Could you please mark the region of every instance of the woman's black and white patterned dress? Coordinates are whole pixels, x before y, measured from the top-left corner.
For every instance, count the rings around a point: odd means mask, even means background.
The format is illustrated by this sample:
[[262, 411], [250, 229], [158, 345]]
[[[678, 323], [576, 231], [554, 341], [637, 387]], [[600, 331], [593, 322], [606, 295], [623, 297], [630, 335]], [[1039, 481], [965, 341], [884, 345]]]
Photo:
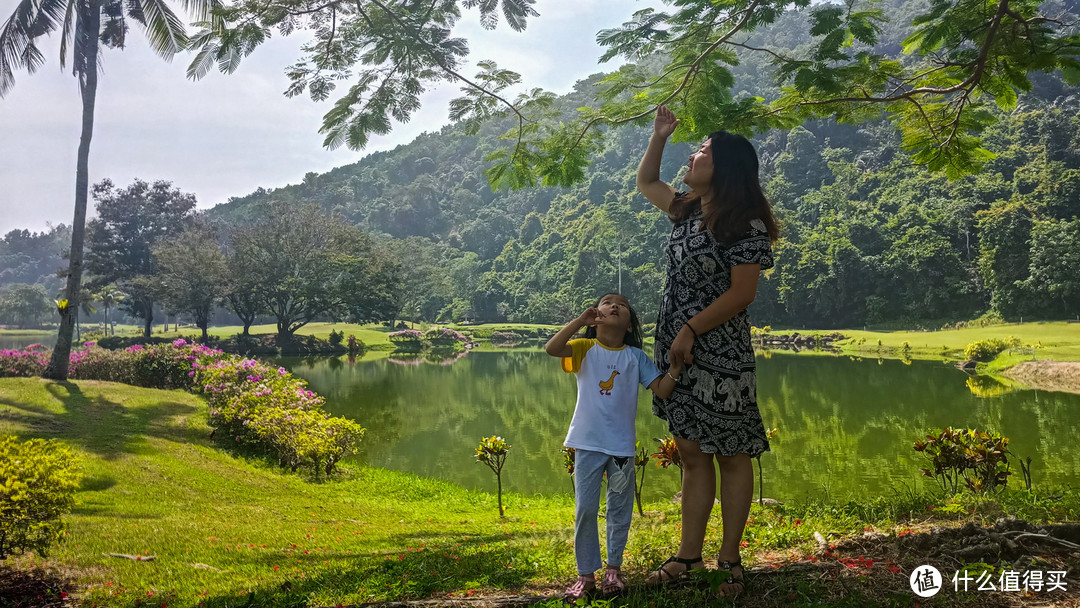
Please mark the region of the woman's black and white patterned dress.
[[[668, 399], [654, 398], [653, 413], [666, 421], [673, 436], [699, 442], [702, 452], [729, 455], [747, 453], [754, 458], [770, 448], [757, 404], [755, 364], [748, 313], [744, 310], [723, 324], [696, 337], [693, 349], [693, 364], [685, 367], [674, 391]], [[657, 323], [654, 359], [662, 369], [668, 367], [670, 346], [682, 326], [731, 287], [731, 267], [740, 264], [760, 264], [763, 270], [773, 266], [771, 243], [764, 223], [755, 219], [748, 234], [728, 245], [719, 244], [710, 230], [701, 227], [702, 212], [699, 208], [673, 227], [666, 246], [667, 276]]]

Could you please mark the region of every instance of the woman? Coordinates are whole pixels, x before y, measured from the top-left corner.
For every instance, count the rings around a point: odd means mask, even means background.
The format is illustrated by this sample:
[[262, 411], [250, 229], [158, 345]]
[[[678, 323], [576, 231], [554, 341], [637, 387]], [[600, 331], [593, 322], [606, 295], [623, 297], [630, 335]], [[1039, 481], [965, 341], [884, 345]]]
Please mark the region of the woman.
[[674, 225], [666, 246], [667, 276], [656, 329], [655, 358], [657, 366], [686, 365], [673, 394], [667, 399], [654, 398], [654, 413], [667, 421], [683, 462], [682, 503], [682, 535], [678, 552], [649, 576], [648, 582], [661, 583], [683, 577], [688, 570], [705, 567], [701, 555], [708, 521], [716, 494], [716, 464], [720, 472], [723, 537], [717, 560], [719, 568], [732, 573], [718, 591], [725, 596], [740, 594], [745, 588], [739, 546], [752, 501], [753, 475], [751, 459], [770, 449], [757, 405], [755, 366], [747, 307], [755, 298], [760, 271], [773, 266], [771, 244], [777, 239], [777, 222], [759, 184], [757, 152], [746, 138], [721, 131], [712, 134], [692, 156], [683, 180], [691, 192], [681, 194], [658, 177], [664, 147], [679, 122], [668, 108], [658, 107], [653, 134], [637, 172], [637, 186], [650, 202], [669, 215]]

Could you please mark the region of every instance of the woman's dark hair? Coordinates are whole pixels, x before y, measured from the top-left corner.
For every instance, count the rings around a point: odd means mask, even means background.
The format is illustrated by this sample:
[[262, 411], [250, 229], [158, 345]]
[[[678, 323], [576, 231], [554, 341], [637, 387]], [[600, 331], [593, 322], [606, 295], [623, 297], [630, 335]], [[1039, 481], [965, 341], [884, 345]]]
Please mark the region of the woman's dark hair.
[[[629, 303], [627, 298], [627, 307], [630, 314], [630, 324], [624, 337], [624, 343], [640, 349], [643, 345], [642, 328], [637, 314]], [[587, 327], [584, 336], [586, 338], [596, 338], [597, 333], [595, 327]], [[596, 302], [594, 306], [598, 307], [601, 301], [609, 295], [617, 295], [626, 298], [620, 294], [611, 292], [602, 295]]]
[[[759, 182], [759, 165], [757, 153], [753, 146], [745, 137], [724, 131], [717, 131], [710, 135], [712, 160], [714, 164], [711, 182], [715, 203], [703, 219], [704, 225], [713, 232], [720, 243], [732, 243], [749, 231], [751, 221], [757, 219], [765, 224], [770, 240], [775, 242], [779, 234], [778, 223]], [[700, 196], [693, 193], [685, 193], [676, 196], [670, 207], [669, 214], [673, 223], [682, 222], [701, 205]]]

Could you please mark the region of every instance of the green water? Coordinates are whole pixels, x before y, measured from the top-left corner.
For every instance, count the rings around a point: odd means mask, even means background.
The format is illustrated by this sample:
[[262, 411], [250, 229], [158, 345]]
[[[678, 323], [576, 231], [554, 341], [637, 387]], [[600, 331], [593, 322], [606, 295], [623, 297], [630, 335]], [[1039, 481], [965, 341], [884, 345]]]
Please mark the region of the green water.
[[[1010, 448], [1018, 457], [1032, 457], [1034, 486], [1043, 488], [1080, 483], [1080, 453], [1074, 447], [1080, 425], [1080, 395], [1027, 391], [1004, 392], [987, 378], [976, 390], [985, 397], [973, 395], [966, 374], [944, 363], [861, 360], [843, 357], [772, 354], [758, 359], [759, 404], [766, 426], [780, 428], [769, 452], [762, 457], [766, 495], [783, 500], [825, 494], [840, 499], [885, 494], [913, 484], [934, 483], [919, 473], [924, 457], [911, 449], [912, 443], [931, 429], [947, 425], [994, 429], [1011, 438]], [[443, 479], [469, 488], [495, 490], [494, 475], [473, 458], [480, 437], [499, 434], [513, 446], [504, 471], [504, 487], [522, 493], [558, 493], [572, 490], [560, 451], [575, 401], [575, 379], [559, 370], [558, 361], [537, 350], [506, 352], [473, 352], [453, 362], [401, 364], [385, 360], [349, 363], [343, 359], [285, 360], [284, 364], [326, 398], [329, 411], [355, 419], [368, 429], [359, 459], [371, 465]], [[653, 451], [653, 438], [667, 435], [666, 423], [652, 416], [650, 393], [641, 391], [637, 421], [638, 438]], [[651, 499], [669, 498], [678, 488], [678, 470], [648, 466], [644, 494]], [[1023, 484], [1016, 460], [1011, 484]]]

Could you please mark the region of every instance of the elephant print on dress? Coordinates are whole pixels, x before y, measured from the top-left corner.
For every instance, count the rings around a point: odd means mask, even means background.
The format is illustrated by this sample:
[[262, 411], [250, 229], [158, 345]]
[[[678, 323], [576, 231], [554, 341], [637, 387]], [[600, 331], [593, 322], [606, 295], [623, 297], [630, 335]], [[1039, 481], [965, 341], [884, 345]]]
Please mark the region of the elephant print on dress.
[[688, 372], [688, 376], [694, 381], [693, 390], [694, 397], [705, 403], [710, 404], [714, 402], [715, 386], [715, 380], [713, 376], [699, 367], [691, 366]]

